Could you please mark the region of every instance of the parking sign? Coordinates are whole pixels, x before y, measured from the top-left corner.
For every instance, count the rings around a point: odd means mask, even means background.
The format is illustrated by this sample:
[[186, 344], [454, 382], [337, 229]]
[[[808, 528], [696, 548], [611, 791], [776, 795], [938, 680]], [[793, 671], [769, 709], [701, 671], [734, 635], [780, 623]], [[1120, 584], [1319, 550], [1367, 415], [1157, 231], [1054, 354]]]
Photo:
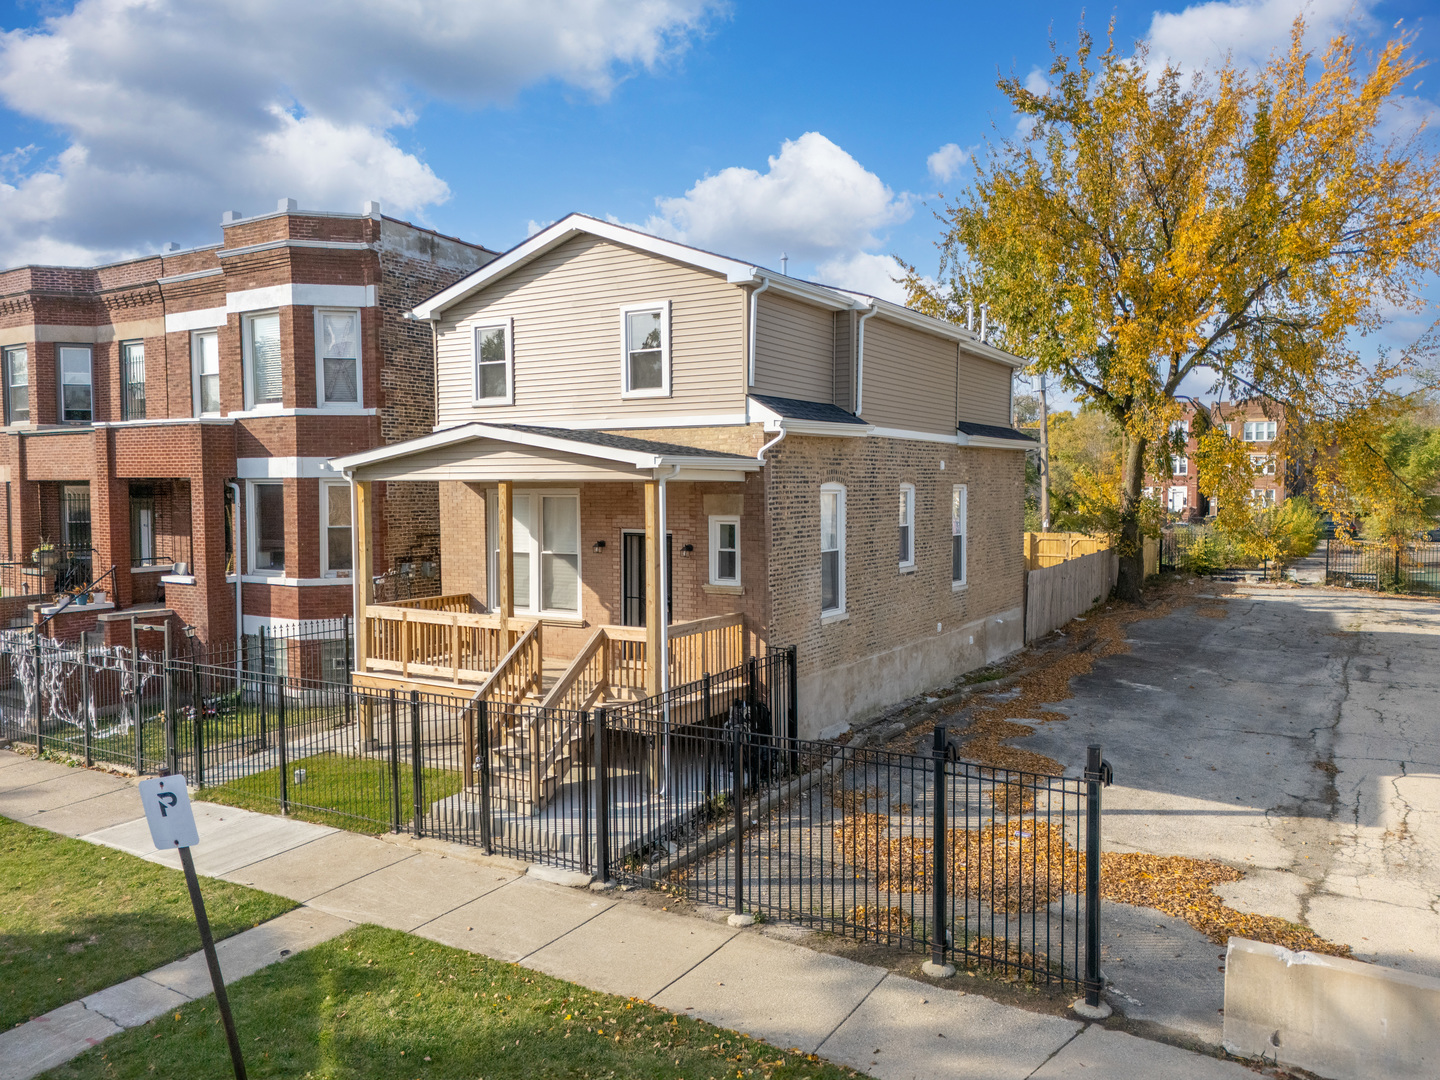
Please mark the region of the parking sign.
[[160, 850], [171, 850], [196, 846], [198, 842], [198, 834], [188, 794], [185, 778], [179, 775], [145, 778], [138, 785], [147, 820], [155, 847]]

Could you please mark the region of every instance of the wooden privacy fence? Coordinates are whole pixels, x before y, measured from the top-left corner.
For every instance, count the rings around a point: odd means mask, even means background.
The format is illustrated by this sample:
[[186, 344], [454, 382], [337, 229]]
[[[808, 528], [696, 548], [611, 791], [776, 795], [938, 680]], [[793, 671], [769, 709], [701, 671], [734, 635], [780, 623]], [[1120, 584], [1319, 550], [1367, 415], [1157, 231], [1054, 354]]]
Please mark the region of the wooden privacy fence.
[[1027, 570], [1025, 639], [1028, 643], [1050, 633], [1105, 599], [1114, 587], [1118, 577], [1118, 558], [1113, 550], [1105, 549], [1042, 568]]
[[1026, 532], [1024, 536], [1024, 548], [1028, 570], [1034, 570], [1054, 566], [1067, 561], [1104, 550], [1110, 545], [1108, 540], [1079, 533], [1042, 533]]

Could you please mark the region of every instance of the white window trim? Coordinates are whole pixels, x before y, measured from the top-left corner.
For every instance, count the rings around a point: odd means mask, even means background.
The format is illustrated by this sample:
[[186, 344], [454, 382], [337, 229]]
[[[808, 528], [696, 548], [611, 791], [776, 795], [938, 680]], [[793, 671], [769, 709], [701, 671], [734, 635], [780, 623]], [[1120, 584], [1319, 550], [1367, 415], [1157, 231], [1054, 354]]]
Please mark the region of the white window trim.
[[[364, 407], [363, 396], [363, 328], [360, 308], [330, 306], [314, 308], [314, 334], [316, 377], [315, 381], [316, 407], [327, 412], [351, 410]], [[323, 318], [324, 314], [351, 314], [356, 318], [356, 400], [352, 402], [326, 402], [325, 397], [325, 385], [323, 345]]]
[[952, 521], [952, 590], [964, 589], [968, 584], [968, 560], [970, 548], [968, 530], [968, 484], [957, 484], [952, 486], [952, 507], [955, 492], [960, 494], [960, 535], [962, 539], [961, 556], [961, 571], [959, 579], [953, 577], [953, 538], [955, 534]]
[[[1176, 485], [1170, 486], [1167, 490], [1167, 510], [1177, 513], [1188, 508], [1188, 487]], [[1182, 502], [1181, 506], [1177, 507], [1174, 505], [1176, 492], [1180, 494]]]
[[[328, 539], [328, 517], [330, 490], [342, 490], [347, 505], [352, 503], [350, 485], [347, 481], [336, 481], [322, 480], [319, 484], [319, 526], [321, 577], [337, 581], [350, 581], [353, 577], [353, 571], [345, 569], [331, 570], [328, 563], [329, 544]], [[354, 508], [351, 504], [351, 522], [350, 526], [352, 558], [354, 549]]]
[[284, 480], [246, 480], [246, 546], [247, 580], [251, 577], [270, 579], [285, 578], [285, 568], [260, 568], [256, 566], [256, 557], [258, 553], [258, 538], [257, 489], [261, 486], [267, 484], [278, 486], [284, 491]]
[[[1245, 421], [1242, 427], [1242, 441], [1253, 443], [1273, 442], [1278, 434], [1278, 422], [1268, 420], [1260, 420], [1258, 421]], [[1261, 428], [1261, 437], [1251, 438], [1251, 430], [1256, 427]], [[1275, 431], [1270, 431], [1273, 426]]]
[[[534, 617], [558, 620], [580, 620], [583, 616], [584, 600], [583, 553], [583, 533], [581, 529], [579, 488], [525, 488], [512, 491], [512, 508], [514, 498], [527, 497], [531, 500], [531, 540], [526, 553], [531, 557], [530, 594], [522, 605], [518, 596], [514, 598], [514, 612]], [[541, 593], [541, 554], [543, 547], [541, 497], [573, 497], [577, 506], [577, 608], [573, 610], [563, 609], [541, 609], [537, 607]], [[487, 523], [486, 538], [487, 594], [492, 605], [498, 599], [498, 549], [490, 532], [489, 523], [494, 522], [498, 528], [498, 489], [487, 489]]]
[[284, 407], [283, 347], [281, 360], [282, 368], [282, 394], [280, 402], [268, 403], [257, 403], [255, 399], [253, 350], [250, 327], [255, 319], [279, 314], [277, 309], [246, 312], [241, 316], [241, 326], [243, 399], [246, 410], [259, 415], [279, 413]]
[[1172, 456], [1172, 476], [1188, 476], [1188, 457], [1184, 455]]
[[[471, 331], [472, 358], [471, 365], [472, 387], [472, 406], [481, 407], [514, 405], [514, 368], [513, 351], [514, 345], [513, 318], [504, 318], [475, 324]], [[505, 332], [506, 393], [503, 397], [480, 398], [480, 351], [479, 336], [482, 331], [501, 327]]]
[[[62, 424], [78, 425], [93, 424], [96, 419], [96, 399], [94, 369], [94, 345], [90, 343], [57, 342], [54, 349], [55, 371], [57, 399], [57, 420]], [[89, 358], [90, 417], [89, 421], [68, 420], [65, 417], [63, 365], [60, 351], [67, 348], [84, 349]]]
[[[836, 513], [837, 517], [838, 572], [837, 589], [837, 607], [828, 609], [822, 607], [820, 612], [822, 621], [836, 620], [847, 614], [846, 565], [846, 489], [843, 484], [833, 483], [824, 483], [820, 489], [821, 495], [832, 493], [838, 494]], [[823, 564], [822, 566], [822, 604], [823, 606]], [[823, 542], [823, 527], [820, 535]]]
[[915, 487], [912, 483], [902, 483], [899, 489], [901, 496], [905, 498], [907, 524], [909, 529], [908, 546], [908, 558], [900, 559], [898, 565], [900, 570], [904, 571], [913, 570], [916, 565]]
[[219, 366], [218, 328], [213, 328], [192, 330], [189, 335], [190, 349], [190, 360], [192, 375], [192, 415], [196, 417], [217, 416], [223, 415], [223, 409], [211, 412], [201, 411], [201, 373], [196, 354], [196, 338], [207, 335], [216, 335], [217, 375]]
[[[4, 421], [6, 426], [27, 425], [32, 424], [33, 402], [33, 383], [28, 344], [17, 344], [0, 349], [0, 382], [4, 382], [0, 392], [3, 396]], [[14, 355], [18, 353], [25, 355], [26, 371], [26, 419], [17, 421], [12, 418], [12, 398], [11, 367]]]
[[[666, 300], [626, 305], [620, 308], [620, 358], [622, 399], [668, 397], [671, 393], [671, 302]], [[629, 385], [629, 335], [628, 316], [632, 313], [661, 311], [661, 361], [662, 387], [632, 390]]]
[[[720, 586], [740, 586], [742, 582], [740, 524], [740, 517], [736, 515], [714, 515], [709, 517], [709, 584]], [[721, 547], [719, 541], [721, 525], [734, 524], [736, 532], [735, 561], [735, 574], [733, 578], [721, 578], [718, 573], [719, 553]]]

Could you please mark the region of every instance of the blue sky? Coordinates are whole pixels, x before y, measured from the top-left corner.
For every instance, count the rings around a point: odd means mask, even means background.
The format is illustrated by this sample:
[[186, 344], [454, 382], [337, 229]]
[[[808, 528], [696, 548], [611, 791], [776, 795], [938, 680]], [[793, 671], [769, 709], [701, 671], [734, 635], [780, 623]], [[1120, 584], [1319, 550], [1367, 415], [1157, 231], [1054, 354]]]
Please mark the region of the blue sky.
[[[1048, 64], [1048, 35], [1072, 45], [1083, 7], [1078, 3], [872, 5], [689, 0], [301, 0], [84, 0], [80, 4], [25, 0], [0, 5], [0, 263], [81, 262], [217, 240], [221, 211], [263, 212], [288, 195], [307, 208], [349, 210], [374, 197], [390, 212], [502, 250], [572, 209], [612, 218], [775, 267], [788, 251], [791, 272], [885, 293], [891, 253], [934, 272], [937, 192], [960, 189], [969, 175], [963, 158], [1015, 125], [995, 86], [997, 72], [1027, 74]], [[1290, 0], [1119, 6], [1113, 10], [1121, 40], [1149, 38], [1158, 50], [1192, 66], [1231, 50], [1254, 63], [1283, 41], [1299, 4]], [[1317, 37], [1346, 26], [1379, 45], [1399, 18], [1427, 39], [1428, 3], [1312, 0], [1306, 5]], [[1412, 110], [1432, 110], [1437, 83], [1420, 86]], [[1091, 8], [1088, 25], [1099, 34], [1110, 12]]]

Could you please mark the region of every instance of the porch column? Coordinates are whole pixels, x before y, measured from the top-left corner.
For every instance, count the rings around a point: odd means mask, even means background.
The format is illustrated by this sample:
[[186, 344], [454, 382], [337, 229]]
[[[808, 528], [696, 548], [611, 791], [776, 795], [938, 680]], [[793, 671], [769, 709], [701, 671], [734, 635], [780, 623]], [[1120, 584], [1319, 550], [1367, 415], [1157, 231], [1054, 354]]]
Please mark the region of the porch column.
[[366, 671], [368, 653], [368, 630], [367, 609], [373, 602], [373, 501], [370, 481], [352, 480], [354, 496], [354, 520], [353, 525], [355, 541], [354, 565], [355, 649], [355, 671]]
[[498, 614], [506, 621], [506, 630], [514, 614], [513, 505], [513, 481], [500, 481], [498, 485], [497, 510], [497, 577], [496, 590]]
[[644, 483], [645, 537], [645, 561], [644, 574], [646, 601], [645, 623], [647, 650], [646, 690], [649, 695], [659, 695], [661, 686], [662, 642], [662, 626], [665, 615], [662, 588], [661, 560], [663, 550], [662, 525], [660, 509], [660, 484], [652, 479]]

